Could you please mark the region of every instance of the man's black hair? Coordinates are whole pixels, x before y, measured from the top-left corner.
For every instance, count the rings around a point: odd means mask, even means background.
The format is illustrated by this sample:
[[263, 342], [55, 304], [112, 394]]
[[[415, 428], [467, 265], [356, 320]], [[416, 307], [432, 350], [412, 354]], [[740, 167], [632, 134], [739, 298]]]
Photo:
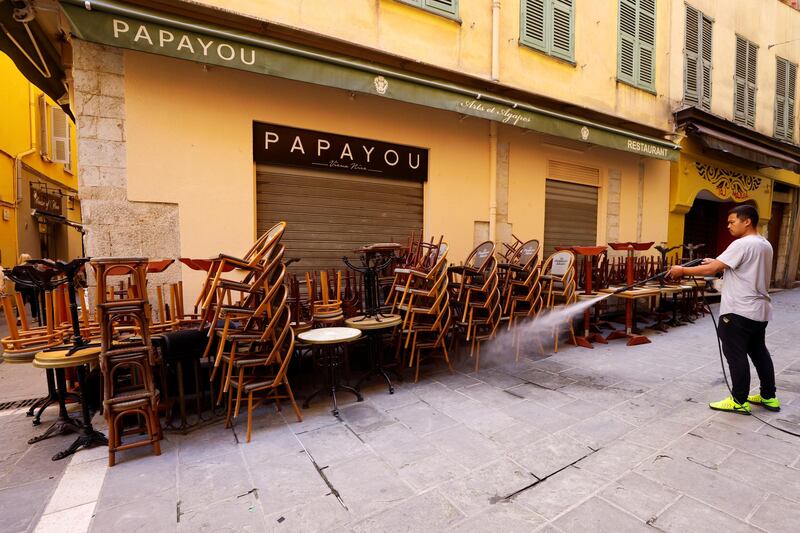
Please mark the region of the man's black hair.
[[738, 205], [730, 210], [729, 210], [728, 214], [735, 214], [740, 221], [745, 221], [743, 220], [749, 219], [753, 228], [757, 226], [759, 219], [758, 212], [756, 208], [750, 205]]

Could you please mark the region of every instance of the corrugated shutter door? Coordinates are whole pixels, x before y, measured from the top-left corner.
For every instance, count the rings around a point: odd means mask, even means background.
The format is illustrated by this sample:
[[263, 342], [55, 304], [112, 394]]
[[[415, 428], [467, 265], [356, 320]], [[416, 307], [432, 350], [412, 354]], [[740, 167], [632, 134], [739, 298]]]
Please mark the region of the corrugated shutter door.
[[589, 245], [597, 245], [597, 211], [598, 195], [596, 187], [547, 179], [546, 184], [545, 225], [544, 245], [543, 249], [546, 257], [553, 253], [555, 246]]
[[345, 255], [353, 257], [352, 251], [364, 245], [379, 242], [406, 242], [411, 232], [421, 230], [423, 221], [423, 183], [408, 181], [349, 176], [332, 173], [317, 173], [292, 169], [257, 166], [257, 223], [259, 235], [281, 219], [287, 221], [287, 228], [282, 241], [286, 248], [285, 258], [299, 257], [301, 261], [290, 266], [291, 271], [299, 272], [329, 268], [344, 268], [341, 258]]

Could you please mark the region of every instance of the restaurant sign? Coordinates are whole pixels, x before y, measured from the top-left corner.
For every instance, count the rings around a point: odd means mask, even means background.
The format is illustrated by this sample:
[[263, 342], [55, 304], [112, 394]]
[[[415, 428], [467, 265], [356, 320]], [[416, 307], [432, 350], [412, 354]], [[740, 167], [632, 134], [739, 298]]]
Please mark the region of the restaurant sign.
[[31, 183], [30, 192], [30, 198], [31, 208], [44, 213], [55, 215], [62, 215], [62, 196], [57, 193], [53, 193], [34, 187], [34, 183]]
[[253, 122], [253, 152], [255, 162], [259, 164], [280, 165], [338, 172], [340, 173], [412, 180], [421, 182], [427, 180], [428, 168], [428, 149], [316, 131], [258, 122]]

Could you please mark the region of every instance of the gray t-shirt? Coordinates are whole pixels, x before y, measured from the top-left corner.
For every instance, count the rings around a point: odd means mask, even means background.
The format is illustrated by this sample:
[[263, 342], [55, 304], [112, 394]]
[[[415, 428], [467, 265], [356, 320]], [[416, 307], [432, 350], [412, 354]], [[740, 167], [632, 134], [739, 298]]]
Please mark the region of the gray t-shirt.
[[721, 299], [720, 314], [733, 313], [760, 322], [770, 321], [772, 306], [768, 291], [771, 273], [773, 253], [771, 243], [761, 235], [748, 235], [733, 241], [729, 246], [717, 259], [726, 265]]

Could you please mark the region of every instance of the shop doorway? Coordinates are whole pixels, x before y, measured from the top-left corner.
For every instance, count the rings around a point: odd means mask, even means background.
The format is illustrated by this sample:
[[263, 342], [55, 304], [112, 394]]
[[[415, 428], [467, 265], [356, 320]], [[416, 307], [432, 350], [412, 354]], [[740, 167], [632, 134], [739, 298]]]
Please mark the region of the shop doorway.
[[278, 221], [287, 221], [287, 227], [282, 242], [286, 246], [285, 257], [301, 259], [289, 267], [289, 271], [300, 272], [343, 267], [342, 256], [354, 257], [353, 251], [365, 245], [382, 242], [405, 243], [413, 230], [419, 232], [423, 226], [423, 182], [365, 177], [258, 165], [256, 171], [256, 204], [258, 233], [262, 233]]
[[[728, 211], [741, 203], [731, 202], [708, 198], [711, 194], [703, 191], [696, 198], [690, 210], [685, 216], [683, 244], [704, 244], [705, 246], [699, 250], [699, 255], [707, 257], [716, 257], [722, 253], [734, 239], [727, 229], [727, 223]], [[755, 206], [751, 201], [746, 203]]]
[[593, 246], [597, 244], [597, 225], [598, 191], [597, 187], [548, 179], [546, 183], [544, 239], [543, 249], [546, 257], [551, 254], [556, 246]]

